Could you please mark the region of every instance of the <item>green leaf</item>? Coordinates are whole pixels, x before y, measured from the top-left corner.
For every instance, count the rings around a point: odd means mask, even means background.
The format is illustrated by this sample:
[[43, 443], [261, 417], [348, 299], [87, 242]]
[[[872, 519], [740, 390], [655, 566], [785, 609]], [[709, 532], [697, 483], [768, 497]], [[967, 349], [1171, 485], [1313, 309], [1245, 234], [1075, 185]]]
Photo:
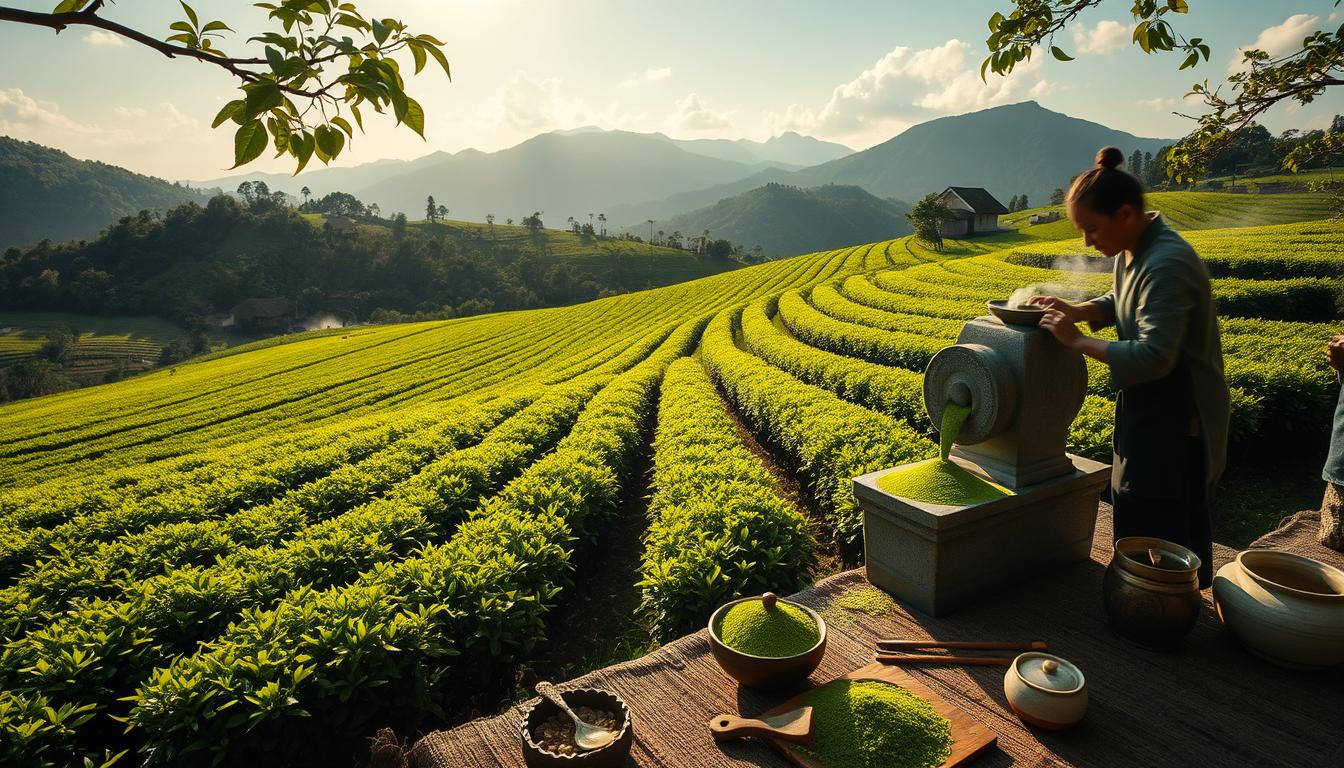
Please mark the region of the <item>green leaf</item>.
[[1179, 68], [1180, 70], [1193, 67], [1199, 62], [1199, 55], [1198, 51], [1190, 53], [1183, 62]]
[[315, 142], [312, 136], [306, 133], [296, 134], [291, 140], [290, 145], [291, 152], [297, 158], [297, 166], [294, 172], [295, 175], [302, 171], [312, 157], [315, 147]]
[[438, 47], [432, 44], [426, 48], [427, 52], [437, 60], [451, 82], [451, 73], [448, 61], [446, 57]]
[[323, 125], [316, 128], [314, 132], [314, 138], [316, 142], [316, 151], [319, 158], [326, 162], [338, 156], [344, 145], [344, 138], [342, 134], [329, 126]]
[[267, 61], [274, 73], [281, 74], [285, 64], [284, 56], [277, 50], [269, 45], [264, 48]]
[[246, 115], [250, 118], [281, 105], [281, 99], [277, 82], [270, 80], [263, 80], [258, 82], [243, 86], [246, 96]]
[[53, 13], [65, 13], [79, 11], [86, 5], [89, 0], [63, 0], [54, 8]]
[[418, 42], [408, 42], [408, 46], [412, 53], [415, 64], [415, 73], [418, 74], [423, 68], [427, 60], [426, 53]]
[[181, 6], [191, 22], [193, 28], [199, 28], [199, 23], [197, 15], [193, 9], [182, 0], [179, 0]]
[[1186, 0], [1168, 0], [1168, 7], [1172, 10], [1178, 13], [1188, 13], [1189, 7]]
[[1057, 60], [1066, 62], [1073, 60], [1073, 57], [1068, 56], [1063, 50], [1056, 46], [1051, 46], [1051, 53]]
[[235, 163], [234, 168], [244, 165], [259, 157], [266, 147], [268, 142], [268, 135], [260, 119], [253, 119], [243, 124], [235, 134]]
[[372, 26], [374, 37], [380, 47], [387, 39], [390, 34], [391, 30], [378, 19], [372, 20]]
[[339, 116], [336, 116], [331, 118], [330, 122], [339, 127], [349, 136], [353, 139], [353, 128], [348, 121]]
[[364, 131], [361, 113], [357, 106], [351, 105], [350, 110], [355, 119], [362, 133]]
[[228, 25], [223, 22], [218, 20], [208, 22], [202, 29], [201, 32], [204, 33], [222, 30], [233, 31]]
[[246, 106], [244, 100], [232, 100], [225, 105], [219, 112], [212, 123], [212, 128], [218, 128], [222, 123], [231, 118]]
[[424, 113], [422, 107], [412, 98], [406, 96], [406, 109], [402, 121], [424, 139]]

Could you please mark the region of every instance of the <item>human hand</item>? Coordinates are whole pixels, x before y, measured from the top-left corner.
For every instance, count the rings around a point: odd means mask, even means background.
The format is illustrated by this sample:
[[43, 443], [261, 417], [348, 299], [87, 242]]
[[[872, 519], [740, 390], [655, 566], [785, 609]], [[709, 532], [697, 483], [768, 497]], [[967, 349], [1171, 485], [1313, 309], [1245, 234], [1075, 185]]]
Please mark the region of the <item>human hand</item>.
[[1334, 336], [1327, 344], [1326, 349], [1327, 363], [1337, 371], [1344, 370], [1344, 334]]
[[1039, 322], [1039, 326], [1050, 332], [1060, 343], [1069, 348], [1073, 348], [1083, 336], [1076, 326], [1077, 321], [1073, 320], [1063, 311], [1054, 308], [1047, 310]]
[[1034, 296], [1028, 300], [1028, 305], [1043, 307], [1063, 314], [1071, 324], [1076, 324], [1082, 321], [1080, 308], [1061, 298], [1048, 296]]

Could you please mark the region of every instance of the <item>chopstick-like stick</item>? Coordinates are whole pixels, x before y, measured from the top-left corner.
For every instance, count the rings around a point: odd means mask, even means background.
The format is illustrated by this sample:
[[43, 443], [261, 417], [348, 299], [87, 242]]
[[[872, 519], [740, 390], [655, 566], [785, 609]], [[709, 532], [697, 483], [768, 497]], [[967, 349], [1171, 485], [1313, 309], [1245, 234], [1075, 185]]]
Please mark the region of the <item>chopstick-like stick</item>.
[[877, 661], [887, 664], [943, 664], [1011, 666], [1014, 660], [1006, 657], [985, 657], [963, 656], [933, 655], [885, 654], [880, 653], [875, 656]]
[[998, 650], [1041, 651], [1047, 650], [1049, 645], [1044, 641], [1017, 642], [983, 641], [941, 641], [931, 640], [927, 641], [907, 640], [877, 640], [878, 649], [894, 651], [924, 649]]

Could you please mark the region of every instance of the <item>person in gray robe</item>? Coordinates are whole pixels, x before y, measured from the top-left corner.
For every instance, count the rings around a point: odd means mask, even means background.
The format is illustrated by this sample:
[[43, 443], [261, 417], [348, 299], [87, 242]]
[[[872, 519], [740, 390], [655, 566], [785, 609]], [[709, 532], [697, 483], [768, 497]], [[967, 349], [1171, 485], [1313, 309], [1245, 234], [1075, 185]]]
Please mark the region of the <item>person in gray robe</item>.
[[[1322, 477], [1326, 484], [1324, 496], [1320, 511], [1321, 523], [1319, 535], [1320, 544], [1344, 552], [1344, 388], [1342, 386], [1334, 415], [1331, 439]], [[1335, 335], [1326, 345], [1327, 363], [1333, 368], [1340, 383], [1344, 385], [1344, 334]]]
[[[1225, 466], [1230, 416], [1230, 395], [1224, 374], [1221, 342], [1208, 271], [1189, 244], [1156, 214], [1145, 211], [1141, 182], [1116, 167], [1123, 161], [1123, 152], [1110, 146], [1099, 153], [1095, 167], [1077, 177], [1066, 200], [1069, 217], [1083, 234], [1085, 244], [1115, 258], [1113, 290], [1089, 302], [1076, 305], [1057, 297], [1036, 297], [1032, 301], [1048, 308], [1040, 324], [1066, 346], [1107, 364], [1117, 393], [1111, 488], [1115, 537], [1152, 536], [1182, 545], [1201, 557], [1200, 588], [1208, 588], [1212, 579], [1212, 504], [1214, 490]], [[1119, 341], [1108, 341], [1081, 333], [1076, 324], [1087, 322], [1093, 331], [1115, 325]]]

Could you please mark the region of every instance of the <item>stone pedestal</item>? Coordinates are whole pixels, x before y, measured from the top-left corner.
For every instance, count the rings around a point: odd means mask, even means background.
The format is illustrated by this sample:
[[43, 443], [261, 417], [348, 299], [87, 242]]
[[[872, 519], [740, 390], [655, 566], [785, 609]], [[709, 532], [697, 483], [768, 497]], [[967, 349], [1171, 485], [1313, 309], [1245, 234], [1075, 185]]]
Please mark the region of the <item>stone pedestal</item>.
[[[877, 487], [877, 479], [890, 469], [855, 477], [852, 488], [863, 511], [866, 574], [869, 581], [931, 616], [941, 616], [988, 595], [1028, 575], [1062, 563], [1086, 560], [1090, 554], [1100, 492], [1110, 479], [1110, 465], [1071, 455], [1072, 471], [1032, 485], [1016, 488], [1014, 495], [971, 506], [948, 506], [924, 503], [890, 495]], [[983, 477], [988, 474], [969, 461], [955, 457], [951, 460]]]

